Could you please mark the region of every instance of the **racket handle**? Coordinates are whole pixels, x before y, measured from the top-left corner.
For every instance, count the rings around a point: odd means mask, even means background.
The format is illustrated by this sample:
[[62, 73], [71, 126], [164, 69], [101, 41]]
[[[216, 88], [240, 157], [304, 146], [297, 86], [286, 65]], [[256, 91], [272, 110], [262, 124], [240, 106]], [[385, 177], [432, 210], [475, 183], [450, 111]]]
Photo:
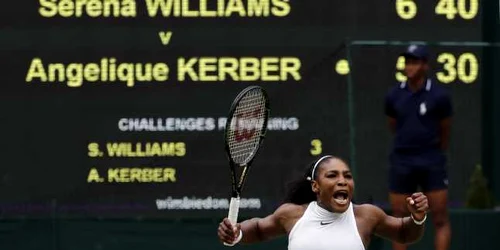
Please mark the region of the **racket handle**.
[[[229, 207], [228, 218], [230, 222], [233, 226], [236, 225], [238, 217], [239, 208], [240, 202], [240, 198], [238, 197], [232, 197], [230, 203]], [[224, 243], [225, 246], [234, 246], [234, 244], [232, 244]]]
[[231, 223], [233, 226], [236, 225], [238, 217], [240, 202], [240, 198], [238, 197], [232, 197], [230, 203], [228, 215], [228, 218]]

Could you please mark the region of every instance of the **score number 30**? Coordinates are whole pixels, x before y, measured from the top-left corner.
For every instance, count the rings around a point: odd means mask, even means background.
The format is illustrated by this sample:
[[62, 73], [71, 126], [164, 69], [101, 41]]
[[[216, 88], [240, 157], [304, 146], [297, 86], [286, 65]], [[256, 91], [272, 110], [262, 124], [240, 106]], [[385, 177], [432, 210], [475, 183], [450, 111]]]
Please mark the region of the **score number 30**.
[[[458, 14], [464, 19], [469, 20], [474, 18], [477, 16], [479, 8], [479, 0], [439, 0], [435, 8], [435, 13], [438, 15], [445, 15], [447, 19], [452, 20], [456, 18], [454, 17]], [[418, 9], [417, 4], [412, 0], [396, 0], [396, 11], [399, 17], [406, 20], [412, 19], [416, 16]]]
[[[442, 64], [444, 72], [436, 72], [437, 80], [443, 83], [448, 84], [458, 79], [458, 80], [467, 84], [472, 83], [477, 80], [479, 73], [479, 65], [478, 60], [474, 54], [470, 53], [464, 53], [456, 57], [450, 53], [443, 53], [438, 55], [437, 60], [438, 63]], [[402, 56], [400, 56], [397, 61], [396, 68], [398, 71], [402, 71], [405, 67], [405, 58]], [[400, 82], [406, 81], [406, 76], [400, 72], [396, 72], [396, 80]]]

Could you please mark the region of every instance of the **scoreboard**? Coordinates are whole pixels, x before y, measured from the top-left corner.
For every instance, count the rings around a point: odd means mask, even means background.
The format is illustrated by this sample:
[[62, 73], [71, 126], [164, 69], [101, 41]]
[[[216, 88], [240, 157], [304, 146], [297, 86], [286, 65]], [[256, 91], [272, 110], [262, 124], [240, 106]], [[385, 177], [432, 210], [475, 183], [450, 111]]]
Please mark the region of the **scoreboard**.
[[[238, 92], [249, 85], [261, 85], [268, 91], [271, 103], [271, 116], [268, 135], [250, 173], [241, 206], [243, 216], [272, 212], [280, 204], [289, 179], [300, 175], [309, 162], [324, 154], [334, 154], [357, 163], [359, 201], [372, 200], [385, 203], [386, 189], [374, 191], [373, 186], [384, 186], [390, 136], [385, 126], [381, 101], [389, 86], [405, 79], [401, 72], [404, 62], [398, 56], [403, 47], [387, 45], [375, 46], [366, 43], [352, 44], [346, 49], [342, 45], [346, 39], [355, 40], [447, 41], [451, 42], [482, 41], [481, 0], [395, 1], [354, 0], [341, 2], [326, 0], [304, 1], [282, 0], [39, 0], [35, 1], [14, 1], [0, 8], [0, 74], [1, 132], [0, 209], [4, 217], [58, 215], [76, 217], [195, 217], [218, 216], [227, 214], [230, 195], [230, 175], [223, 147], [223, 131], [229, 106]], [[459, 47], [445, 44], [434, 48], [433, 62], [436, 82], [449, 86], [461, 112], [479, 119], [482, 51], [477, 47]], [[471, 146], [481, 140], [476, 121], [459, 118], [455, 133], [470, 131], [469, 136], [461, 139], [472, 143], [452, 150], [454, 160], [466, 161], [463, 171], [453, 172], [451, 179], [463, 185], [468, 171], [480, 158], [480, 148]], [[461, 202], [463, 188], [452, 189], [452, 199]], [[372, 174], [383, 177], [374, 180]]]

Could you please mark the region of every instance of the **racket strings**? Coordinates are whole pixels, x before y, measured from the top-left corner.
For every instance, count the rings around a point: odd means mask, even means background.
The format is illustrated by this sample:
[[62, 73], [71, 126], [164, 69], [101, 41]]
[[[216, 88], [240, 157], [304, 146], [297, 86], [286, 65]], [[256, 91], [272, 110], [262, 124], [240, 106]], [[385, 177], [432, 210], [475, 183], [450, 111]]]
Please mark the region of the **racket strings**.
[[261, 136], [264, 130], [264, 122], [266, 109], [265, 106], [266, 100], [264, 95], [261, 90], [255, 89], [246, 93], [237, 105], [230, 124], [231, 128], [228, 138], [229, 149], [234, 162], [241, 165], [246, 164], [252, 157], [259, 144]]

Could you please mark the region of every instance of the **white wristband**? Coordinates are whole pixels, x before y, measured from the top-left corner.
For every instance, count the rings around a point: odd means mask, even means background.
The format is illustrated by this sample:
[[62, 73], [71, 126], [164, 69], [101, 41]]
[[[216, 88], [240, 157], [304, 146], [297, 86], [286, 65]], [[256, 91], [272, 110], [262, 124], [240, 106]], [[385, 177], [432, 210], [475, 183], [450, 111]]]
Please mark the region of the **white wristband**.
[[417, 221], [413, 216], [413, 214], [411, 214], [411, 217], [413, 221], [416, 225], [423, 225], [425, 223], [427, 216], [427, 214], [425, 214], [423, 219], [421, 221]]
[[226, 243], [226, 246], [231, 246], [231, 247], [235, 245], [241, 241], [243, 234], [241, 228], [240, 231], [239, 235], [236, 240], [232, 243], [228, 244], [230, 243]]

